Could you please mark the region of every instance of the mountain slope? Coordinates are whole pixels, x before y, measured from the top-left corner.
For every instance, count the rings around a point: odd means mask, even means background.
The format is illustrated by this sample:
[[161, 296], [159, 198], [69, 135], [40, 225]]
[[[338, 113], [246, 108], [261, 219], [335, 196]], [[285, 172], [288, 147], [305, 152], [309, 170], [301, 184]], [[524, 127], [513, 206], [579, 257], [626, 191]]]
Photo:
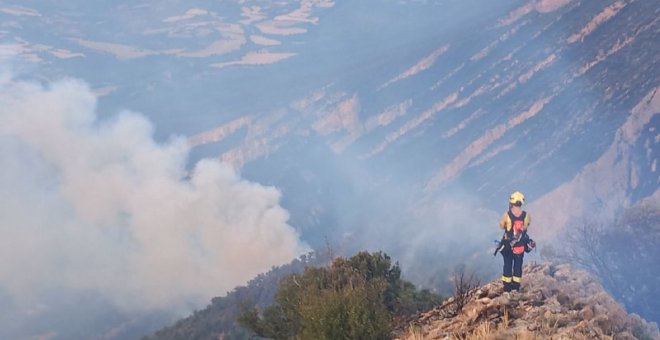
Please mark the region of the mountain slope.
[[301, 273], [306, 266], [318, 266], [327, 261], [328, 256], [315, 253], [310, 253], [292, 261], [288, 264], [272, 268], [269, 272], [259, 275], [244, 286], [238, 286], [224, 296], [213, 298], [210, 304], [203, 309], [196, 311], [191, 315], [179, 320], [175, 323], [156, 332], [145, 339], [246, 339], [250, 338], [250, 333], [238, 324], [237, 318], [247, 308], [257, 307], [262, 309], [272, 304], [274, 295], [278, 288], [280, 280], [287, 275]]
[[455, 302], [451, 299], [431, 311], [419, 315], [398, 329], [398, 339], [549, 339], [660, 339], [660, 333], [657, 324], [648, 322], [634, 314], [629, 315], [587, 272], [575, 270], [566, 265], [544, 264], [531, 263], [524, 268], [522, 292], [502, 293], [501, 282], [494, 281], [472, 291], [462, 311], [456, 315], [447, 312]]
[[553, 190], [534, 202], [530, 207], [545, 225], [553, 228], [540, 228], [536, 236], [540, 238], [547, 239], [566, 228], [583, 222], [584, 215], [601, 222], [614, 219], [624, 207], [633, 205], [639, 199], [656, 195], [660, 189], [660, 173], [657, 168], [657, 163], [660, 156], [660, 141], [657, 129], [660, 125], [660, 86], [648, 93], [631, 111], [625, 122], [617, 131], [613, 142], [599, 158], [586, 166], [571, 180]]
[[[636, 110], [657, 87], [660, 73], [656, 39], [660, 30], [660, 8], [650, 1], [512, 1], [464, 21], [464, 34], [438, 24], [443, 33], [420, 30], [417, 43], [399, 42], [409, 48], [385, 50], [386, 46], [373, 46], [386, 55], [362, 54], [364, 46], [353, 45], [355, 63], [362, 65], [352, 78], [327, 79], [327, 85], [313, 89], [285, 107], [242, 117], [239, 129], [234, 119], [217, 129], [235, 132], [204, 138], [205, 134], [194, 136], [195, 145], [208, 147], [249, 176], [299, 193], [308, 183], [306, 179], [317, 179], [322, 188], [310, 199], [291, 206], [293, 223], [305, 229], [302, 237], [310, 239], [339, 214], [331, 206], [338, 204], [322, 197], [321, 192], [332, 192], [328, 197], [351, 197], [353, 187], [371, 196], [384, 194], [393, 186], [404, 187], [412, 202], [421, 202], [423, 196], [444, 199], [460, 194], [476, 198], [486, 207], [495, 209], [513, 188], [519, 188], [542, 207], [558, 198], [554, 193], [560, 186], [575, 187], [570, 182], [601, 157], [630, 157], [631, 167], [643, 167], [635, 180], [622, 183], [616, 195], [578, 195], [575, 204], [589, 206], [591, 201], [605, 200], [603, 206], [621, 208], [652, 194], [658, 187], [658, 173], [645, 163], [649, 151], [652, 163], [659, 151], [653, 139], [647, 147], [608, 151]], [[643, 114], [649, 121], [627, 138], [635, 138], [657, 124], [657, 110]], [[550, 237], [561, 231], [566, 221], [552, 221], [544, 229]], [[618, 178], [620, 171], [601, 166], [602, 177]], [[376, 8], [374, 15], [388, 17], [391, 7]], [[349, 5], [337, 5], [336, 11], [349, 11]], [[322, 159], [319, 163], [308, 162], [307, 158]], [[318, 204], [327, 208], [319, 214]], [[328, 16], [329, 25], [336, 18]], [[316, 219], [316, 226], [306, 224]], [[222, 142], [234, 137], [231, 143]]]

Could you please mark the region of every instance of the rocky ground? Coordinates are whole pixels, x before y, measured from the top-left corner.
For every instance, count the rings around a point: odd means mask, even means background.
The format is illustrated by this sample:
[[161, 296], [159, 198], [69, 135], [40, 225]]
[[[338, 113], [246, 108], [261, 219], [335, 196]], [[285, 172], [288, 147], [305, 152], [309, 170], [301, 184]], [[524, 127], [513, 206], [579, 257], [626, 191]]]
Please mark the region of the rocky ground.
[[[395, 333], [397, 339], [413, 340], [420, 339], [660, 339], [660, 333], [657, 324], [648, 322], [635, 314], [628, 314], [623, 307], [612, 298], [593, 277], [586, 272], [574, 269], [567, 265], [529, 263], [524, 269], [522, 288], [520, 292], [503, 293], [502, 283], [497, 280], [472, 290], [462, 298], [450, 298], [434, 309], [404, 321]], [[464, 307], [458, 310], [457, 306], [462, 303]]]

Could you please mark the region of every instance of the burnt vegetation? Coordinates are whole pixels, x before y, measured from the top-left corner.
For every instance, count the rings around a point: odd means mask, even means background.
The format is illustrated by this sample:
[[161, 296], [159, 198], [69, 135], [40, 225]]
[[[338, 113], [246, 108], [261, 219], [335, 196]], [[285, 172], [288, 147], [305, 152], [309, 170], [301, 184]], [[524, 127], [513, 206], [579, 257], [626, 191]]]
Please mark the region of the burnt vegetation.
[[469, 301], [472, 293], [481, 286], [481, 282], [477, 275], [473, 272], [467, 273], [464, 265], [457, 267], [452, 276], [452, 280], [454, 288], [454, 292], [452, 298], [453, 305], [452, 312], [453, 315], [458, 315]]

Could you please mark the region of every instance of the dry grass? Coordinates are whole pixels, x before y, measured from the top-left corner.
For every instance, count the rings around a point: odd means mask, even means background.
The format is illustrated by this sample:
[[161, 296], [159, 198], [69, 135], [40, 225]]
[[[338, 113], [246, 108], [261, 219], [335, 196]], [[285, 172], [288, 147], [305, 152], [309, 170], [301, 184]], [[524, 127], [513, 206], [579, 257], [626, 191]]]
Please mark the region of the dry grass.
[[[578, 331], [565, 329], [561, 326], [560, 316], [554, 315], [545, 319], [533, 321], [529, 324], [530, 328], [523, 326], [515, 326], [511, 317], [509, 308], [504, 306], [499, 324], [492, 321], [483, 321], [472, 328], [466, 323], [462, 323], [454, 324], [451, 328], [457, 330], [467, 330], [463, 332], [451, 334], [449, 338], [453, 340], [528, 340], [547, 339], [554, 338], [558, 335], [576, 340], [588, 340], [593, 338], [593, 334], [585, 333]], [[437, 337], [433, 330], [426, 329], [426, 337], [424, 328], [420, 325], [410, 325], [405, 340], [419, 340], [428, 338], [429, 335], [433, 338]], [[614, 340], [616, 336], [605, 334], [599, 334], [599, 338], [610, 340]]]
[[[527, 330], [523, 330], [513, 333], [507, 326], [508, 321], [504, 321], [501, 323], [496, 325], [490, 322], [485, 321], [476, 326], [472, 331], [466, 334], [453, 334], [451, 337], [452, 340], [507, 340], [511, 339], [518, 340], [530, 340], [545, 339], [549, 338], [541, 332], [532, 332]], [[411, 326], [403, 340], [421, 340], [425, 339], [422, 327], [418, 326]]]
[[404, 339], [405, 340], [422, 340], [424, 339], [422, 327], [420, 325], [412, 324], [408, 326], [408, 331]]
[[506, 338], [503, 333], [507, 330], [503, 323], [496, 326], [489, 322], [482, 322], [471, 331], [470, 333], [461, 335], [462, 334], [456, 334], [452, 336], [452, 340], [493, 340], [504, 339]]
[[536, 333], [525, 330], [519, 332], [515, 334], [512, 334], [509, 328], [511, 322], [508, 309], [505, 305], [502, 322], [496, 325], [486, 321], [481, 323], [468, 334], [464, 335], [459, 335], [452, 337], [456, 340], [503, 340], [507, 339], [524, 340], [534, 340], [538, 338]]
[[466, 340], [471, 339], [469, 340], [476, 339], [492, 339], [492, 337], [496, 332], [499, 328], [493, 328], [489, 322], [484, 322], [474, 329], [470, 336], [466, 338]]

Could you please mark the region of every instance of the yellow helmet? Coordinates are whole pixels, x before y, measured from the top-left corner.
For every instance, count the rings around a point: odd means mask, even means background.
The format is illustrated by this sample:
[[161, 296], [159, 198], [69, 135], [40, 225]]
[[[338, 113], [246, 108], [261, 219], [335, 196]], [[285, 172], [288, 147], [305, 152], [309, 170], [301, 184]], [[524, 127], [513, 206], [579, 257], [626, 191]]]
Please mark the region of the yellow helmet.
[[513, 193], [512, 193], [509, 199], [509, 203], [511, 204], [515, 204], [518, 202], [520, 202], [520, 204], [524, 204], [525, 200], [525, 198], [523, 194], [521, 192], [517, 191]]

